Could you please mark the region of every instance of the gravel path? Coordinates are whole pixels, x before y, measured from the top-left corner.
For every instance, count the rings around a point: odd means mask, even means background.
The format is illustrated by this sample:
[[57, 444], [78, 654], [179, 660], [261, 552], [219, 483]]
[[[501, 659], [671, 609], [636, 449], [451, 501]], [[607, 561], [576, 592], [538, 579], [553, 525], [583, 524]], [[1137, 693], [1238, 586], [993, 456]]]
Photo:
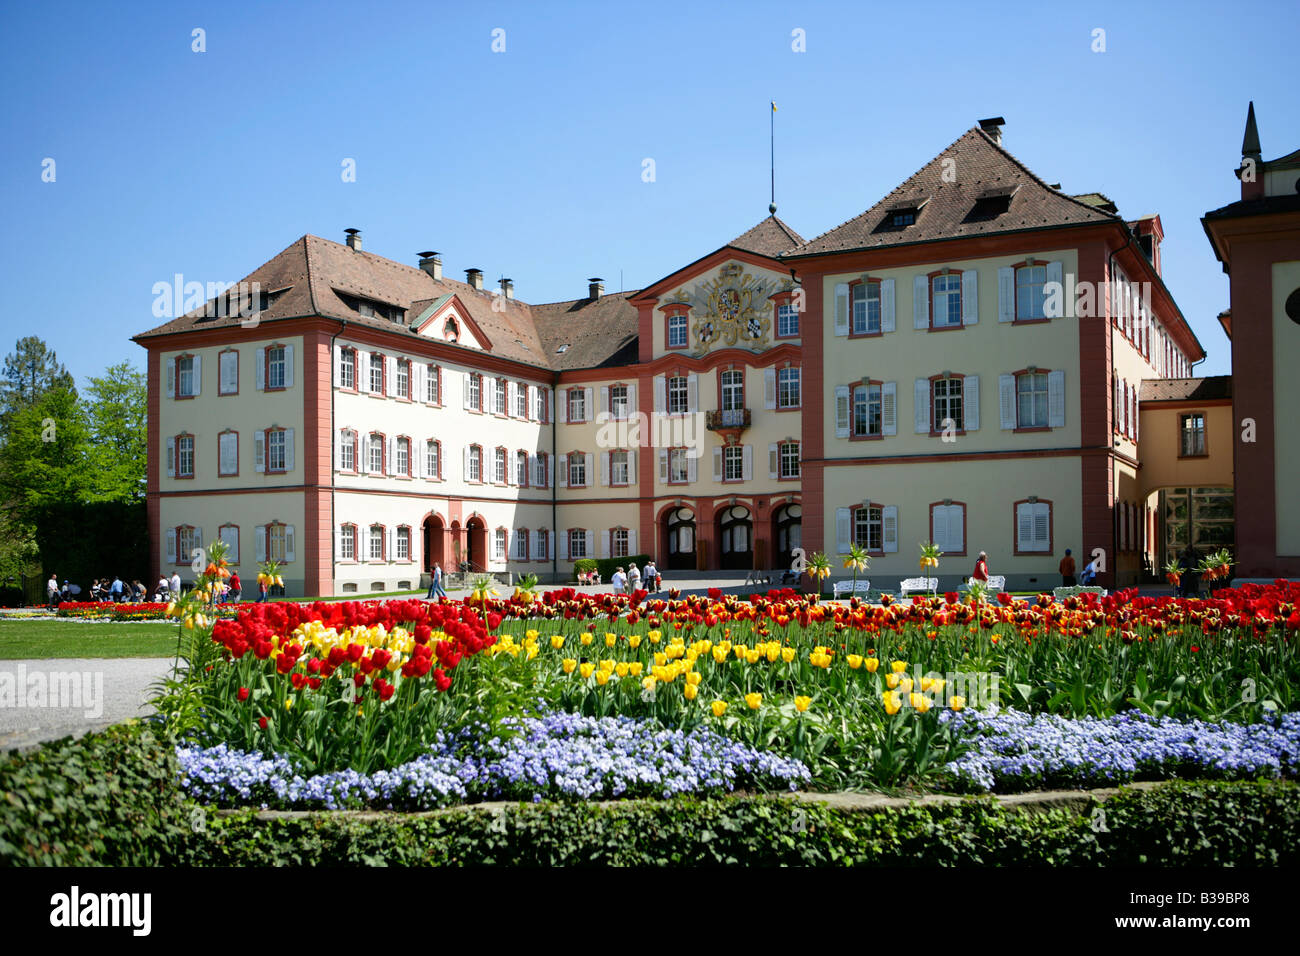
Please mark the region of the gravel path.
[[144, 716], [152, 711], [147, 705], [151, 684], [171, 671], [172, 658], [125, 658], [115, 659], [0, 660], [0, 752], [97, 730], [130, 718]]

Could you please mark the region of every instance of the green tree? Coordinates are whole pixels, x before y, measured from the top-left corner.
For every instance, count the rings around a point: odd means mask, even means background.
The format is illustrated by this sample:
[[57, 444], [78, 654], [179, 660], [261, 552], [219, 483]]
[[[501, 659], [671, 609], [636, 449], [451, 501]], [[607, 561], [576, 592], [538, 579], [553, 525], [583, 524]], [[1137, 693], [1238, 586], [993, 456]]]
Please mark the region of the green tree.
[[14, 352], [6, 356], [0, 381], [0, 440], [7, 440], [12, 417], [22, 409], [31, 407], [48, 392], [59, 389], [67, 390], [76, 399], [75, 383], [72, 376], [58, 360], [56, 355], [38, 336], [27, 336], [18, 340]]
[[75, 392], [68, 388], [58, 387], [44, 393], [32, 405], [9, 410], [6, 440], [0, 451], [0, 500], [6, 503], [11, 517], [20, 525], [32, 526], [35, 514], [42, 509], [58, 504], [81, 500], [85, 479], [85, 450], [86, 428]]
[[85, 500], [91, 502], [114, 501], [128, 502], [144, 500], [146, 488], [147, 432], [146, 422], [147, 400], [146, 376], [126, 361], [108, 368], [102, 377], [92, 377], [84, 403], [87, 447], [85, 451], [86, 477], [84, 492]]

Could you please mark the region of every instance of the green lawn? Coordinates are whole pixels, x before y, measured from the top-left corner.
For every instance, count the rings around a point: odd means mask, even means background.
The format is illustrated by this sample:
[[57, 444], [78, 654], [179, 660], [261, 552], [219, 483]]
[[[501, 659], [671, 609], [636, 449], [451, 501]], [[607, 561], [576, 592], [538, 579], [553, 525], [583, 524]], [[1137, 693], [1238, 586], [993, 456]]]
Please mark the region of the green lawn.
[[91, 622], [50, 620], [38, 621], [4, 620], [0, 622], [0, 659], [164, 657], [172, 657], [176, 652], [178, 627], [177, 623], [149, 622]]

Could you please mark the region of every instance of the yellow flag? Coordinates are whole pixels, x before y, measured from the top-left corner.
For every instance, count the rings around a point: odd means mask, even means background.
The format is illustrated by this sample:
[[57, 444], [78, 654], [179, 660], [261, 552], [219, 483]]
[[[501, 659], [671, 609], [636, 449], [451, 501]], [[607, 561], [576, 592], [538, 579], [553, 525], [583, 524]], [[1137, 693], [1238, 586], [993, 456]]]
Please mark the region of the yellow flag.
[[777, 106], [773, 100], [771, 103], [772, 112], [776, 112], [777, 110]]

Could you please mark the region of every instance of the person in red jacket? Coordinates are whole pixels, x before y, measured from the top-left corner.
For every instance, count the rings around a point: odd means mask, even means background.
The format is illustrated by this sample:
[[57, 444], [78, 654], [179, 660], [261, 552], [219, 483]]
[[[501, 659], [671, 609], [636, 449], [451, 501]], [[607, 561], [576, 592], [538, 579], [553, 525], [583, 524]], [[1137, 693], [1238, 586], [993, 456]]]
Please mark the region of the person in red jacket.
[[985, 552], [981, 551], [978, 556], [972, 576], [972, 579], [987, 583], [989, 577], [987, 563], [987, 556]]

